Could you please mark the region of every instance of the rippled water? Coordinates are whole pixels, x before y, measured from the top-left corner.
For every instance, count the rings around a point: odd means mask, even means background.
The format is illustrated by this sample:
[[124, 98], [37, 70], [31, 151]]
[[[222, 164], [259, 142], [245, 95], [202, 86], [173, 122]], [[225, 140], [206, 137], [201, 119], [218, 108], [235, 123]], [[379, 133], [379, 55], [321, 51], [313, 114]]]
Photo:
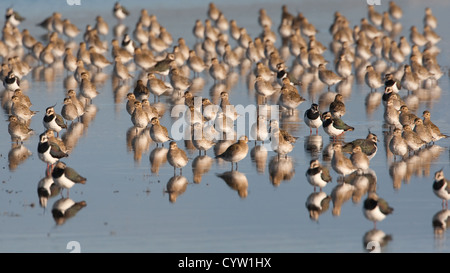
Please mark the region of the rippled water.
[[[90, 115], [65, 135], [72, 140], [73, 151], [64, 161], [87, 178], [87, 184], [73, 186], [69, 197], [75, 202], [84, 201], [87, 205], [61, 225], [56, 225], [50, 209], [62, 197], [58, 195], [49, 199], [47, 208], [40, 207], [37, 192], [37, 184], [45, 175], [45, 165], [37, 156], [38, 134], [44, 131], [42, 120], [46, 107], [55, 104], [58, 112], [61, 108], [68, 74], [59, 66], [48, 68], [37, 67], [23, 79], [23, 85], [33, 104], [32, 109], [40, 112], [32, 118], [31, 127], [38, 133], [18, 147], [11, 144], [6, 121], [1, 121], [0, 148], [0, 252], [70, 252], [72, 241], [78, 242], [82, 252], [365, 252], [374, 225], [363, 216], [361, 203], [350, 199], [340, 204], [333, 204], [315, 221], [310, 219], [305, 203], [313, 189], [304, 176], [311, 158], [319, 158], [323, 164], [330, 166], [328, 151], [330, 140], [321, 128], [318, 136], [310, 136], [308, 128], [303, 121], [303, 114], [313, 100], [326, 103], [329, 98], [326, 87], [314, 81], [300, 92], [308, 100], [299, 106], [294, 116], [282, 118], [282, 125], [298, 138], [294, 149], [287, 157], [278, 160], [275, 153], [251, 142], [249, 155], [240, 162], [236, 179], [227, 182], [231, 164], [215, 160], [212, 148], [203, 158], [182, 139], [177, 144], [188, 151], [189, 163], [183, 170], [184, 180], [173, 176], [173, 168], [164, 160], [166, 151], [143, 137], [132, 140], [131, 119], [125, 108], [125, 94], [134, 88], [134, 82], [117, 87], [111, 79], [112, 65], [96, 76], [99, 95], [94, 99]], [[344, 119], [356, 129], [345, 135], [345, 141], [366, 137], [368, 129], [379, 137], [378, 152], [369, 166], [376, 176], [376, 192], [394, 208], [394, 213], [376, 225], [379, 230], [391, 236], [391, 240], [382, 248], [382, 252], [448, 252], [450, 248], [446, 232], [441, 236], [434, 236], [432, 219], [441, 209], [441, 202], [432, 192], [433, 173], [442, 168], [450, 177], [448, 148], [449, 140], [441, 140], [417, 157], [395, 162], [385, 146], [390, 137], [383, 126], [383, 105], [377, 105], [372, 109], [365, 107], [370, 91], [363, 81], [354, 80], [348, 89], [343, 89], [347, 111]], [[94, 25], [96, 14], [102, 14], [112, 28], [116, 22], [111, 12], [114, 1], [81, 1], [81, 6], [69, 6], [63, 0], [43, 3], [22, 0], [9, 3], [27, 19], [19, 28], [28, 28], [36, 38], [46, 33], [34, 25], [58, 10], [84, 31], [86, 24]], [[124, 2], [134, 15], [123, 22], [133, 29], [141, 8], [147, 8], [175, 38], [184, 37], [191, 48], [196, 42], [191, 30], [196, 19], [206, 20], [207, 1], [169, 1], [143, 6], [140, 1]], [[328, 29], [332, 22], [334, 11], [340, 11], [354, 26], [367, 14], [365, 1], [285, 1], [293, 14], [302, 12], [319, 31], [316, 38], [327, 46], [331, 40]], [[404, 11], [402, 35], [408, 36], [411, 24], [421, 27], [425, 7], [429, 5], [440, 22], [436, 31], [444, 38], [438, 45], [441, 50], [438, 61], [446, 73], [449, 63], [449, 32], [445, 30], [449, 2], [443, 1], [397, 1]], [[234, 19], [254, 37], [262, 32], [257, 22], [258, 10], [264, 6], [273, 20], [275, 32], [279, 24], [282, 4], [270, 1], [228, 1], [217, 5], [229, 19]], [[245, 105], [256, 104], [251, 76], [237, 73], [229, 75], [225, 86], [216, 85], [206, 72], [198, 81], [199, 89], [195, 95], [214, 98], [224, 87], [229, 93], [231, 103]], [[449, 98], [449, 81], [447, 73], [440, 80], [437, 88], [414, 94], [419, 98], [415, 112], [430, 110], [433, 120], [444, 133], [450, 133], [446, 105]], [[166, 188], [180, 184], [182, 191], [172, 203]], [[338, 174], [331, 170], [334, 182], [323, 189], [328, 195], [337, 187]], [[169, 128], [174, 119], [169, 117], [171, 104], [166, 104], [167, 111], [161, 122]], [[387, 0], [375, 8], [380, 12], [388, 9]], [[333, 55], [328, 51], [323, 54], [328, 61], [333, 60]], [[27, 155], [17, 162], [14, 152]], [[169, 97], [163, 97], [162, 102], [169, 102]], [[112, 40], [111, 32], [105, 40]]]

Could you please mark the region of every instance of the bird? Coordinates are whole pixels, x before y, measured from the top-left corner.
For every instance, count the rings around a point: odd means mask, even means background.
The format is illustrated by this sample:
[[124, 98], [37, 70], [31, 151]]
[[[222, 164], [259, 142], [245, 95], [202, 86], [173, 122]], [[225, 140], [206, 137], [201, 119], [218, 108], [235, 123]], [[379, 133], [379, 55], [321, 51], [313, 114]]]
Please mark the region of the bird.
[[6, 21], [12, 25], [12, 26], [16, 27], [21, 23], [26, 20], [26, 18], [20, 15], [17, 11], [13, 10], [13, 8], [9, 7], [6, 11], [5, 17]]
[[117, 56], [114, 58], [113, 75], [116, 77], [123, 82], [133, 78], [135, 77], [131, 74], [130, 73], [128, 67], [123, 64], [120, 56]]
[[338, 75], [344, 79], [349, 77], [352, 73], [352, 63], [347, 59], [345, 54], [341, 54], [338, 60], [335, 65], [335, 70], [337, 74]]
[[386, 91], [386, 88], [390, 87], [392, 88], [392, 92], [397, 93], [398, 93], [401, 88], [401, 86], [400, 81], [399, 81], [395, 79], [393, 74], [391, 73], [386, 73], [384, 79], [384, 86]]
[[273, 120], [272, 122], [271, 120], [270, 127], [270, 134], [271, 146], [273, 150], [273, 151], [277, 153], [278, 159], [283, 155], [287, 158], [287, 154], [291, 152], [294, 148], [294, 145], [296, 141], [296, 138], [292, 137], [288, 132], [279, 128], [278, 124], [274, 126]]
[[63, 101], [63, 105], [61, 109], [61, 115], [64, 119], [68, 121], [72, 121], [72, 122], [79, 117], [78, 110], [75, 104], [73, 104], [72, 99], [68, 97], [65, 97]]
[[144, 110], [142, 104], [142, 102], [138, 100], [137, 99], [134, 103], [134, 110], [131, 115], [131, 120], [133, 124], [136, 128], [146, 128], [148, 125], [150, 121], [148, 116], [146, 112]]
[[450, 184], [444, 175], [443, 169], [440, 170], [435, 172], [435, 175], [433, 185], [432, 184], [433, 191], [436, 196], [442, 200], [442, 207], [444, 210], [444, 208], [448, 209], [448, 201], [450, 198]]
[[364, 138], [356, 139], [350, 142], [343, 144], [342, 148], [342, 152], [351, 154], [353, 151], [354, 147], [359, 146], [366, 155], [368, 156], [369, 160], [373, 158], [376, 154], [378, 149], [377, 143], [378, 141], [378, 137], [373, 133], [369, 131], [368, 135]]
[[151, 120], [150, 134], [151, 138], [157, 145], [157, 147], [159, 143], [162, 143], [163, 147], [165, 142], [173, 140], [174, 139], [169, 136], [167, 128], [160, 124], [160, 122], [159, 118], [155, 117]]
[[66, 165], [67, 164], [61, 161], [58, 161], [55, 166], [53, 170], [51, 175], [54, 181], [60, 188], [65, 189], [66, 189], [67, 193], [67, 197], [69, 197], [69, 190], [76, 184], [85, 184], [87, 180], [86, 178], [80, 175], [77, 171], [70, 167]]
[[410, 112], [408, 106], [406, 105], [402, 105], [400, 108], [399, 120], [402, 125], [408, 125], [412, 128], [410, 129], [414, 129], [415, 124], [414, 121], [418, 118], [415, 114]]
[[78, 117], [80, 117], [84, 114], [85, 110], [85, 106], [83, 102], [80, 101], [77, 95], [75, 90], [73, 89], [69, 89], [67, 92], [67, 97], [69, 97], [74, 105], [75, 105], [77, 109]]
[[341, 118], [346, 112], [346, 108], [344, 102], [344, 98], [342, 94], [338, 93], [335, 96], [334, 101], [330, 103], [329, 107], [329, 111], [333, 117]]
[[283, 83], [283, 79], [285, 78], [289, 79], [290, 83], [293, 85], [300, 86], [302, 85], [300, 81], [293, 76], [292, 74], [287, 71], [287, 68], [284, 62], [283, 62], [276, 64], [277, 70], [277, 74], [276, 74], [278, 82], [281, 86]]
[[355, 128], [345, 123], [342, 119], [334, 117], [332, 117], [331, 113], [328, 111], [322, 114], [322, 118], [323, 122], [322, 126], [324, 130], [328, 135], [334, 139], [342, 134], [347, 131], [353, 131], [354, 129]]
[[207, 66], [202, 58], [197, 55], [195, 50], [189, 50], [189, 56], [186, 62], [188, 66], [194, 73], [194, 77], [198, 77], [200, 73], [202, 73], [207, 67]]
[[256, 93], [263, 97], [263, 102], [266, 103], [267, 97], [269, 97], [273, 95], [277, 90], [274, 87], [270, 81], [264, 80], [263, 76], [261, 75], [257, 75], [255, 81], [254, 86]]
[[435, 125], [431, 120], [431, 115], [430, 111], [426, 110], [423, 112], [422, 118], [423, 116], [423, 123], [430, 131], [434, 142], [435, 141], [436, 141], [443, 138], [448, 138], [449, 136], [442, 133], [441, 132], [438, 126]]
[[403, 13], [401, 7], [396, 4], [395, 1], [389, 1], [389, 6], [388, 10], [389, 14], [393, 19], [398, 20], [402, 17]]
[[353, 149], [351, 154], [350, 159], [352, 163], [356, 168], [361, 169], [364, 171], [368, 169], [369, 169], [370, 161], [368, 157], [362, 150], [361, 146], [357, 145], [355, 145]]
[[230, 145], [224, 152], [219, 155], [216, 155], [215, 159], [222, 159], [231, 163], [231, 168], [233, 171], [233, 166], [235, 163], [236, 167], [236, 172], [238, 168], [238, 162], [244, 159], [247, 155], [249, 150], [248, 145], [248, 137], [244, 135], [240, 137], [238, 141]]
[[220, 62], [218, 58], [215, 57], [211, 59], [211, 64], [209, 68], [209, 73], [212, 78], [213, 78], [215, 84], [216, 83], [221, 82], [226, 79], [228, 72], [227, 74], [227, 70], [224, 65], [224, 64]]
[[332, 178], [327, 167], [320, 164], [319, 160], [315, 159], [311, 159], [309, 167], [305, 175], [307, 179], [307, 180], [314, 188], [314, 192], [316, 192], [316, 187], [318, 187], [321, 192], [322, 190], [328, 183], [332, 182]]
[[408, 146], [410, 150], [415, 152], [417, 151], [427, 144], [427, 143], [420, 138], [412, 129], [410, 125], [404, 125], [403, 128], [402, 136]]
[[326, 194], [323, 190], [319, 192], [314, 192], [309, 195], [305, 203], [305, 205], [309, 213], [310, 219], [317, 221], [320, 215], [324, 213], [324, 212], [328, 210], [331, 199], [332, 200], [331, 196]]
[[182, 168], [187, 165], [188, 161], [188, 158], [185, 151], [182, 149], [180, 149], [175, 141], [171, 141], [169, 145], [169, 150], [167, 154], [167, 159], [170, 165], [174, 167], [174, 176], [177, 168], [180, 168], [180, 176], [182, 173]]
[[375, 91], [379, 88], [383, 86], [383, 83], [379, 74], [377, 73], [372, 65], [367, 65], [366, 68], [365, 80], [366, 84], [370, 87], [371, 91]]
[[32, 129], [24, 123], [19, 120], [17, 116], [11, 114], [8, 118], [8, 123], [9, 121], [8, 127], [8, 131], [11, 137], [11, 141], [13, 141], [17, 143], [21, 142], [22, 144], [25, 140], [29, 139], [30, 136], [34, 134], [34, 130]]
[[342, 144], [340, 143], [335, 143], [332, 145], [333, 151], [334, 149], [333, 155], [331, 161], [331, 165], [333, 169], [337, 173], [342, 177], [346, 176], [357, 170], [357, 167], [355, 167], [350, 159], [343, 154], [342, 149]]
[[164, 79], [165, 76], [168, 76], [171, 71], [173, 64], [174, 64], [175, 56], [173, 53], [168, 53], [165, 58], [159, 61], [157, 61], [155, 65], [148, 70], [148, 72], [150, 72], [161, 75]]
[[133, 94], [134, 94], [136, 99], [139, 100], [148, 99], [149, 97], [150, 92], [147, 86], [142, 82], [144, 81], [140, 79], [136, 81], [136, 84], [133, 90]]
[[293, 115], [296, 108], [305, 101], [307, 100], [301, 96], [296, 89], [297, 88], [291, 89], [286, 86], [281, 87], [281, 94], [279, 98], [279, 105], [287, 109], [291, 115]]
[[90, 46], [88, 51], [89, 51], [90, 56], [90, 60], [91, 64], [97, 68], [97, 72], [101, 72], [104, 68], [112, 64], [114, 64], [110, 61], [103, 55], [98, 52], [97, 51], [96, 47], [92, 46]]
[[53, 168], [53, 164], [54, 164], [60, 160], [61, 158], [68, 157], [68, 154], [62, 151], [60, 147], [55, 143], [51, 142], [49, 142], [48, 137], [46, 133], [42, 133], [39, 139], [39, 143], [37, 148], [38, 154], [39, 159], [48, 164], [46, 169], [48, 176], [51, 172], [51, 168]]
[[172, 68], [170, 74], [170, 82], [174, 90], [177, 90], [179, 96], [181, 97], [184, 92], [191, 87], [192, 83], [192, 81], [190, 78], [183, 76], [178, 68]]
[[92, 100], [100, 94], [97, 90], [96, 85], [92, 82], [91, 81], [89, 74], [85, 72], [84, 72], [82, 73], [81, 74], [81, 83], [79, 87], [80, 93], [87, 101], [87, 103], [92, 103]]
[[194, 123], [193, 128], [192, 142], [195, 148], [199, 150], [199, 155], [200, 157], [203, 150], [206, 156], [206, 151], [208, 150], [215, 145], [215, 143], [209, 136], [205, 135], [204, 130], [203, 124], [199, 122], [195, 122], [197, 123]]
[[120, 21], [122, 21], [127, 17], [131, 14], [130, 13], [127, 8], [126, 8], [123, 6], [118, 2], [116, 2], [113, 9], [113, 13], [114, 17]]
[[13, 95], [11, 98], [11, 103], [10, 113], [18, 117], [18, 119], [28, 125], [30, 125], [31, 119], [34, 116], [39, 112], [37, 111], [33, 111], [26, 105], [22, 103], [21, 102], [19, 96]]
[[394, 209], [389, 205], [387, 201], [382, 198], [381, 198], [374, 192], [370, 192], [365, 200], [363, 204], [363, 213], [366, 219], [373, 222], [374, 226], [374, 229], [376, 229], [376, 223], [381, 221], [385, 219], [387, 215], [389, 215], [393, 213]]
[[427, 127], [423, 124], [423, 120], [418, 117], [417, 117], [414, 122], [415, 124], [413, 131], [419, 136], [419, 138], [423, 140], [427, 144], [432, 142], [433, 141], [433, 137], [428, 127]]
[[3, 86], [7, 89], [5, 90], [13, 91], [13, 93], [16, 89], [20, 89], [20, 79], [12, 70], [10, 71], [9, 71], [7, 76], [3, 81]]
[[324, 65], [323, 63], [318, 66], [318, 74], [320, 81], [321, 81], [328, 86], [328, 89], [329, 91], [331, 86], [340, 82], [344, 79], [333, 72], [333, 71], [326, 69], [325, 64]]
[[389, 149], [392, 153], [394, 156], [394, 162], [396, 156], [401, 156], [403, 160], [407, 154], [408, 156], [408, 146], [402, 136], [402, 129], [398, 128], [395, 128], [393, 132], [393, 136], [389, 142]]
[[55, 110], [54, 106], [50, 106], [46, 108], [46, 110], [45, 114], [43, 118], [43, 124], [45, 128], [46, 129], [50, 129], [54, 130], [57, 134], [57, 136], [59, 136], [59, 132], [64, 129], [68, 129], [64, 119], [61, 115], [56, 113]]
[[154, 94], [154, 102], [156, 102], [156, 98], [159, 101], [162, 94], [171, 89], [171, 87], [167, 85], [164, 81], [158, 78], [157, 78], [155, 74], [151, 72], [147, 74], [147, 87], [150, 93]]
[[312, 103], [309, 109], [306, 110], [304, 114], [304, 121], [306, 124], [310, 129], [310, 134], [312, 134], [312, 129], [315, 128], [316, 130], [316, 136], [318, 133], [318, 128], [323, 125], [321, 124], [323, 123], [321, 115], [319, 108], [319, 105], [315, 103]]

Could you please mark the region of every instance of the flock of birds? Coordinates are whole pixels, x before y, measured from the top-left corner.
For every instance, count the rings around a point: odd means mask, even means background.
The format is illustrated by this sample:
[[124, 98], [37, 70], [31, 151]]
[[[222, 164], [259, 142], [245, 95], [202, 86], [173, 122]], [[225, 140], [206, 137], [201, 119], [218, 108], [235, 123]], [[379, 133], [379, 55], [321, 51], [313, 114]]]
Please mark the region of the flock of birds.
[[[425, 9], [422, 34], [415, 25], [410, 28], [409, 37], [397, 37], [401, 30], [402, 9], [391, 0], [388, 11], [380, 13], [368, 4], [367, 16], [352, 28], [348, 18], [336, 11], [329, 32], [333, 40], [326, 46], [316, 39], [317, 29], [302, 13], [292, 14], [286, 5], [282, 6], [280, 23], [277, 27], [264, 9], [259, 9], [258, 22], [262, 30], [260, 34], [253, 37], [234, 20], [228, 20], [223, 12], [213, 3], [209, 3], [206, 20], [196, 20], [192, 32], [197, 42], [191, 49], [182, 36], [176, 41], [156, 17], [143, 8], [133, 30], [121, 23], [132, 14], [118, 2], [114, 5], [113, 14], [117, 20], [111, 43], [104, 39], [110, 31], [108, 23], [98, 14], [95, 25], [87, 25], [84, 32], [57, 11], [37, 25], [47, 30], [44, 42], [35, 37], [26, 29], [18, 30], [23, 19], [13, 8], [8, 8], [0, 42], [0, 55], [3, 60], [0, 76], [3, 82], [2, 105], [9, 118], [8, 131], [15, 146], [19, 145], [31, 137], [38, 128], [30, 129], [30, 121], [39, 111], [31, 110], [33, 106], [22, 84], [25, 77], [38, 66], [45, 68], [60, 63], [70, 80], [64, 83], [67, 90], [60, 113], [51, 105], [45, 111], [37, 149], [39, 157], [47, 165], [46, 176], [39, 184], [41, 206], [46, 207], [48, 198], [63, 189], [70, 190], [74, 185], [86, 183], [86, 178], [62, 161], [69, 156], [75, 146], [74, 142], [68, 143], [68, 134], [70, 130], [80, 131], [79, 120], [86, 127], [96, 110], [94, 102], [99, 93], [95, 78], [107, 69], [112, 69], [113, 87], [119, 89], [124, 87], [125, 93], [118, 94], [117, 103], [125, 102], [132, 126], [128, 134], [135, 139], [145, 139], [163, 147], [168, 142], [170, 148], [161, 154], [174, 169], [174, 180], [166, 186], [172, 203], [185, 190], [188, 180], [182, 179], [182, 169], [190, 162], [186, 151], [178, 146], [177, 141], [162, 122], [167, 106], [183, 106], [191, 146], [201, 154], [213, 148], [215, 158], [231, 163], [231, 171], [218, 176], [229, 182], [242, 180], [242, 173], [238, 173], [238, 163], [249, 155], [249, 141], [268, 143], [276, 155], [275, 166], [285, 165], [298, 139], [283, 126], [283, 119], [298, 115], [298, 107], [305, 102], [310, 104], [303, 117], [312, 138], [321, 128], [332, 140], [329, 156], [331, 167], [339, 176], [337, 186], [329, 196], [322, 189], [332, 181], [331, 170], [315, 156], [306, 171], [306, 180], [315, 188], [305, 204], [314, 221], [328, 209], [330, 201], [334, 203], [333, 214], [339, 216], [341, 204], [353, 196], [356, 203], [367, 193], [363, 206], [364, 216], [375, 224], [394, 211], [376, 192], [376, 179], [370, 169], [370, 161], [377, 153], [379, 139], [370, 131], [367, 138], [344, 142], [345, 133], [356, 129], [345, 121], [346, 110], [345, 101], [355, 79], [370, 88], [366, 101], [367, 110], [383, 105], [386, 131], [391, 137], [387, 145], [387, 151], [403, 160], [446, 137], [431, 120], [431, 110], [425, 110], [421, 118], [413, 114], [420, 101], [418, 95], [438, 87], [438, 80], [443, 74], [437, 60], [440, 37], [435, 31], [438, 23], [430, 8]], [[229, 99], [233, 76], [238, 72], [247, 76], [249, 92], [254, 91], [255, 104], [259, 105], [256, 122], [251, 126], [250, 135], [238, 135], [235, 130], [236, 122], [241, 116]], [[447, 209], [450, 196], [450, 186], [441, 170], [435, 173], [433, 190]], [[209, 99], [196, 95], [205, 87], [202, 75], [209, 76], [214, 82]], [[63, 212], [54, 210], [60, 218], [71, 209], [81, 209], [86, 203], [63, 204]], [[279, 107], [280, 119], [270, 119], [267, 111], [270, 101]], [[275, 185], [290, 175], [273, 173], [269, 174]], [[442, 233], [446, 226], [445, 220], [436, 225], [436, 231]], [[244, 198], [247, 194], [245, 186], [238, 194]], [[209, 168], [193, 179], [198, 182]], [[309, 99], [301, 95], [303, 90], [309, 90]], [[325, 59], [328, 52], [333, 54], [334, 60]], [[66, 130], [65, 138], [58, 135]], [[82, 42], [74, 42], [82, 35]], [[161, 102], [162, 97], [169, 103]]]

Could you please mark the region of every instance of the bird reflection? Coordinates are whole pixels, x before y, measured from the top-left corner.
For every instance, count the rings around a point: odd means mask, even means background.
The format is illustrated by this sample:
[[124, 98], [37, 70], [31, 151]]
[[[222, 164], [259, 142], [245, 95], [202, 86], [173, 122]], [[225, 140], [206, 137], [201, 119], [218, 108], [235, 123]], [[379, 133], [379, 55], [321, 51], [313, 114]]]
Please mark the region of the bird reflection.
[[352, 198], [353, 203], [358, 204], [361, 200], [361, 199], [367, 192], [376, 191], [377, 181], [377, 177], [375, 172], [371, 169], [361, 170], [363, 169], [359, 169], [344, 177], [344, 182], [353, 185], [354, 187]]
[[206, 155], [200, 155], [196, 157], [195, 157], [192, 163], [193, 177], [193, 182], [197, 184], [201, 183], [202, 177], [202, 176], [210, 171], [212, 164], [215, 160], [211, 157]]
[[83, 135], [85, 127], [83, 123], [76, 121], [72, 122], [62, 136], [62, 140], [64, 144], [67, 151], [67, 152], [71, 152], [74, 149], [78, 142], [81, 136]]
[[341, 209], [343, 204], [351, 199], [353, 195], [355, 188], [355, 186], [351, 184], [347, 183], [339, 183], [338, 185], [334, 187], [331, 193], [332, 200], [333, 202], [333, 208], [332, 212], [333, 216], [340, 216], [341, 213]]
[[181, 175], [177, 175], [170, 178], [166, 186], [166, 191], [169, 195], [169, 199], [170, 203], [174, 203], [178, 200], [176, 199], [185, 192], [187, 188], [188, 182], [187, 178]]
[[331, 196], [322, 191], [318, 192], [314, 192], [309, 195], [306, 201], [305, 205], [309, 213], [309, 216], [311, 220], [318, 221], [319, 216], [328, 210], [331, 199], [332, 199]]
[[251, 149], [250, 153], [252, 162], [255, 163], [257, 172], [261, 174], [264, 174], [265, 170], [268, 153], [268, 151], [265, 145], [256, 145]]
[[437, 239], [438, 238], [442, 238], [450, 223], [450, 210], [448, 209], [442, 209], [433, 215], [432, 220], [432, 224], [434, 233]]
[[26, 161], [28, 157], [32, 155], [32, 153], [27, 147], [22, 144], [14, 143], [13, 142], [10, 150], [8, 154], [9, 170], [11, 171], [15, 171], [18, 166]]
[[393, 187], [395, 190], [399, 190], [406, 176], [407, 170], [407, 166], [406, 162], [402, 160], [403, 161], [397, 161], [392, 163], [389, 167], [389, 173], [391, 177], [393, 183]]
[[37, 188], [38, 197], [39, 199], [39, 203], [42, 208], [46, 208], [48, 203], [48, 201], [51, 197], [55, 197], [56, 196], [61, 192], [61, 188], [55, 183], [53, 179], [50, 175], [46, 175], [45, 177], [40, 180], [39, 180]]
[[73, 217], [83, 208], [87, 205], [85, 201], [76, 202], [73, 200], [69, 198], [61, 198], [54, 203], [52, 207], [52, 216], [56, 223], [56, 225], [62, 225], [69, 219]]
[[317, 159], [322, 150], [323, 146], [323, 137], [320, 135], [310, 135], [305, 137], [304, 145], [305, 151], [307, 151], [310, 155], [312, 159]]
[[234, 170], [230, 171], [228, 171], [220, 174], [216, 174], [216, 177], [217, 176], [224, 180], [229, 187], [234, 190], [237, 191], [238, 195], [243, 199], [247, 197], [248, 195], [248, 182], [247, 178], [244, 173]]
[[382, 93], [378, 92], [369, 92], [365, 98], [366, 114], [369, 117], [371, 117], [373, 113], [377, 110], [381, 103], [382, 99]]
[[377, 229], [372, 229], [365, 233], [363, 237], [363, 247], [368, 251], [372, 253], [378, 253], [393, 239], [391, 235], [384, 234], [386, 233], [381, 230]]
[[89, 105], [86, 105], [84, 114], [81, 117], [81, 121], [85, 126], [87, 128], [93, 120], [94, 120], [98, 110], [98, 108], [96, 105], [92, 104], [87, 104]]
[[268, 166], [269, 170], [269, 177], [272, 184], [277, 187], [279, 186], [281, 182], [290, 180], [294, 177], [295, 173], [293, 158], [289, 156], [283, 157], [273, 156], [270, 161]]
[[150, 155], [151, 173], [156, 174], [158, 175], [159, 171], [159, 170], [167, 161], [167, 157], [168, 149], [163, 147], [156, 147], [151, 151]]
[[147, 152], [150, 146], [151, 140], [150, 134], [149, 132], [150, 128], [148, 127], [143, 129], [132, 139], [131, 144], [132, 149], [134, 153], [134, 158], [135, 162], [140, 162], [143, 153]]

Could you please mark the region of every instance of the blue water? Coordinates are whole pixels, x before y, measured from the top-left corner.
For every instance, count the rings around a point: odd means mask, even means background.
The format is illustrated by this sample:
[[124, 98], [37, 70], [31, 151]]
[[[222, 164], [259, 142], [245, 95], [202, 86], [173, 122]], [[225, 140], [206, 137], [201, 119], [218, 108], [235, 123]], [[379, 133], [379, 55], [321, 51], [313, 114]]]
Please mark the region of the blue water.
[[[99, 86], [100, 95], [93, 100], [97, 111], [89, 126], [83, 131], [69, 157], [64, 161], [88, 179], [86, 185], [76, 185], [69, 193], [74, 202], [85, 201], [87, 205], [62, 225], [56, 225], [51, 213], [51, 207], [60, 196], [51, 198], [46, 209], [40, 207], [36, 191], [38, 181], [45, 176], [45, 165], [37, 156], [38, 133], [23, 144], [33, 154], [11, 170], [8, 157], [11, 147], [6, 121], [1, 121], [0, 148], [0, 252], [70, 252], [69, 242], [78, 241], [81, 252], [283, 252], [317, 253], [328, 252], [365, 252], [364, 236], [374, 225], [363, 217], [362, 202], [354, 203], [350, 200], [343, 204], [339, 216], [332, 216], [332, 206], [315, 221], [311, 220], [305, 206], [306, 199], [313, 192], [304, 175], [313, 156], [306, 148], [309, 131], [303, 120], [303, 113], [309, 107], [311, 99], [307, 90], [302, 90], [302, 95], [309, 100], [300, 105], [295, 117], [285, 123], [298, 140], [287, 161], [293, 165], [289, 177], [275, 185], [270, 178], [269, 165], [276, 155], [269, 150], [260, 170], [249, 155], [239, 163], [239, 172], [244, 173], [248, 183], [248, 197], [241, 198], [238, 192], [216, 175], [230, 171], [230, 165], [214, 161], [199, 183], [194, 183], [192, 163], [199, 153], [188, 151], [189, 162], [182, 172], [189, 182], [185, 191], [172, 203], [166, 190], [167, 184], [173, 175], [173, 168], [167, 163], [161, 166], [157, 174], [151, 171], [150, 156], [156, 144], [144, 145], [142, 153], [136, 153], [127, 145], [127, 131], [133, 125], [125, 108], [125, 97], [116, 99], [111, 80], [112, 66], [103, 71], [107, 77]], [[379, 106], [370, 115], [366, 112], [364, 100], [370, 90], [364, 83], [354, 82], [345, 101], [347, 108], [346, 120], [357, 129], [344, 135], [346, 141], [365, 137], [369, 129], [379, 137], [379, 149], [370, 166], [377, 176], [377, 193], [394, 207], [394, 213], [378, 224], [377, 228], [392, 236], [392, 240], [383, 248], [382, 252], [449, 252], [450, 248], [446, 232], [440, 238], [433, 234], [432, 216], [441, 210], [441, 203], [431, 190], [434, 172], [442, 168], [450, 175], [448, 150], [449, 140], [441, 140], [434, 145], [443, 149], [430, 158], [423, 155], [422, 160], [406, 163], [407, 175], [396, 184], [389, 172], [394, 160], [388, 156], [384, 143], [383, 106]], [[64, 1], [5, 1], [4, 7], [11, 6], [28, 19], [19, 28], [27, 28], [38, 37], [46, 32], [35, 25], [55, 11], [59, 11], [83, 30], [87, 24], [95, 25], [95, 15], [102, 14], [112, 28], [116, 22], [111, 13], [114, 1], [81, 1], [81, 6], [70, 6]], [[133, 28], [140, 9], [146, 7], [175, 38], [184, 37], [191, 48], [195, 43], [192, 28], [196, 19], [205, 20], [208, 1], [160, 1], [142, 6], [142, 1], [123, 2], [134, 15], [123, 22]], [[328, 30], [336, 10], [344, 14], [354, 26], [367, 15], [365, 1], [289, 1], [285, 2], [294, 14], [300, 11], [320, 30], [316, 38], [327, 46], [331, 40]], [[39, 133], [43, 131], [42, 118], [46, 107], [57, 103], [57, 112], [61, 109], [66, 73], [62, 70], [45, 70], [49, 74], [29, 73], [23, 82], [28, 84], [27, 94], [33, 103], [32, 109], [40, 111], [32, 120], [31, 127]], [[411, 25], [421, 26], [425, 7], [429, 5], [440, 22], [437, 31], [443, 38], [438, 45], [441, 50], [438, 60], [444, 71], [448, 70], [450, 33], [445, 30], [449, 2], [443, 1], [396, 1], [404, 10], [402, 34], [406, 36]], [[261, 32], [257, 19], [258, 10], [263, 6], [274, 21], [273, 30], [278, 27], [282, 3], [270, 1], [236, 1], [216, 2], [228, 19], [234, 19], [254, 37]], [[449, 79], [445, 74], [439, 82], [440, 91], [432, 98], [421, 101], [416, 111], [430, 110], [434, 121], [444, 133], [450, 133], [446, 103], [449, 99]], [[253, 91], [249, 90], [246, 76], [240, 76], [229, 91], [231, 103], [246, 105], [255, 103]], [[319, 128], [319, 134], [322, 138], [322, 148], [317, 156], [326, 164], [330, 164], [323, 157], [330, 140], [323, 130]], [[209, 98], [214, 81], [204, 73], [205, 87], [197, 94]], [[333, 183], [323, 189], [328, 195], [336, 185], [337, 174], [332, 170]], [[167, 112], [161, 123], [168, 125], [172, 122]], [[378, 11], [387, 10], [387, 2], [382, 0], [382, 5], [376, 7]], [[134, 87], [132, 83], [120, 91], [125, 94]], [[326, 59], [332, 60], [331, 52], [325, 52]], [[105, 39], [109, 41], [113, 38], [111, 32]], [[184, 141], [178, 141], [179, 146], [185, 148]], [[214, 158], [212, 149], [206, 154]], [[318, 94], [326, 92], [324, 87]], [[250, 150], [255, 143], [249, 143]]]

